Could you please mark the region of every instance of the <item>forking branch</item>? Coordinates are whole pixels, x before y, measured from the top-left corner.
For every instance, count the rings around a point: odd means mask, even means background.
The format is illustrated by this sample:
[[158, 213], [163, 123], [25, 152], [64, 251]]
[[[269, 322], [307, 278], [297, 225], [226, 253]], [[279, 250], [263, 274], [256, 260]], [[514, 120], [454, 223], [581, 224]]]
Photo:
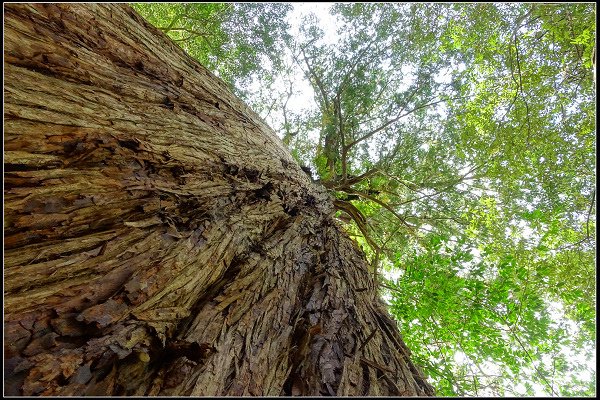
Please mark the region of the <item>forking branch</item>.
[[[383, 130], [397, 122], [401, 119], [421, 109], [441, 103], [450, 100], [456, 100], [466, 98], [465, 96], [458, 97], [447, 99], [442, 99], [432, 102], [419, 105], [404, 113], [401, 112], [405, 109], [406, 105], [403, 106], [400, 111], [401, 114], [387, 121], [378, 127], [370, 131], [362, 136], [347, 144], [345, 147], [346, 152], [351, 148], [357, 144], [371, 137], [377, 133]], [[416, 92], [416, 90], [411, 93], [409, 98], [406, 102], [407, 104]]]

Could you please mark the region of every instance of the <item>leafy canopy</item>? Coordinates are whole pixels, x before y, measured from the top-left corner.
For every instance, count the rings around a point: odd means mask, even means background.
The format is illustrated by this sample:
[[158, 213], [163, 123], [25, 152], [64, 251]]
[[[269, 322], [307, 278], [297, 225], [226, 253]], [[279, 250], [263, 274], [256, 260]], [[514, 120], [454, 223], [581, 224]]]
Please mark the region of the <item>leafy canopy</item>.
[[242, 98], [247, 98], [249, 94], [245, 88], [255, 77], [281, 68], [281, 55], [285, 40], [289, 40], [288, 26], [283, 17], [293, 7], [289, 4], [279, 3], [201, 3], [131, 3], [132, 7], [151, 23], [168, 35], [191, 56], [199, 61], [230, 85], [233, 90]]
[[290, 4], [136, 4], [137, 10], [230, 84], [276, 129], [299, 162], [312, 168], [314, 177], [333, 193], [340, 221], [370, 257], [373, 271], [413, 354], [442, 395], [593, 395], [595, 391], [595, 180], [595, 5], [591, 3], [405, 4], [383, 3], [334, 4], [328, 11], [336, 29], [324, 25], [315, 13], [289, 20]]

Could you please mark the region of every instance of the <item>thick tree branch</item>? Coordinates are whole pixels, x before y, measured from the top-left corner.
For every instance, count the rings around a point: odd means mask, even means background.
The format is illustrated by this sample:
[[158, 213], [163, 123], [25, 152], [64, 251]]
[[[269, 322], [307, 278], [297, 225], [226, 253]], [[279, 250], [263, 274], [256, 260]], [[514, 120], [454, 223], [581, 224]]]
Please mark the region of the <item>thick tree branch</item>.
[[343, 123], [343, 118], [342, 114], [340, 97], [340, 93], [338, 92], [334, 100], [334, 107], [337, 115], [335, 120], [337, 123], [339, 138], [340, 138], [341, 148], [342, 178], [343, 181], [345, 181], [347, 176], [347, 150], [345, 144], [345, 135]]
[[307, 67], [309, 75], [312, 76], [319, 91], [323, 100], [323, 104], [326, 110], [330, 110], [330, 105], [327, 93], [321, 80], [314, 70], [311, 66], [306, 55], [304, 48], [300, 48], [303, 56], [303, 59]]
[[368, 194], [352, 188], [349, 188], [344, 192], [349, 193], [356, 194], [359, 196], [374, 202], [378, 204], [391, 213], [401, 222], [414, 234], [415, 232], [415, 227], [407, 223], [404, 218], [400, 215], [388, 204], [380, 200], [375, 197]]
[[335, 208], [344, 212], [350, 216], [356, 223], [357, 226], [363, 235], [368, 244], [376, 253], [380, 251], [380, 248], [371, 237], [368, 231], [366, 224], [366, 219], [362, 214], [354, 205], [349, 202], [335, 199], [333, 202]]
[[381, 171], [374, 167], [357, 176], [352, 176], [348, 179], [348, 175], [345, 180], [341, 179], [336, 179], [328, 181], [322, 182], [323, 186], [324, 186], [328, 189], [332, 189], [336, 190], [345, 191], [344, 189], [359, 183], [365, 179]]

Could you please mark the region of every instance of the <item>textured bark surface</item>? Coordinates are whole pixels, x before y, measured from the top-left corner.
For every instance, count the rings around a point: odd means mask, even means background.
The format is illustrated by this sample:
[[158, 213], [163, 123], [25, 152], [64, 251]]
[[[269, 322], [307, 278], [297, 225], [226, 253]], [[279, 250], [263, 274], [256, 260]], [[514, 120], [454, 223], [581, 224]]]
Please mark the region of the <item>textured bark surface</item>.
[[411, 362], [397, 329], [379, 300], [363, 254], [334, 221], [332, 202], [326, 191], [309, 180], [271, 129], [229, 91], [224, 84], [126, 6], [105, 4], [5, 4], [4, 264], [5, 395], [431, 395], [434, 391]]

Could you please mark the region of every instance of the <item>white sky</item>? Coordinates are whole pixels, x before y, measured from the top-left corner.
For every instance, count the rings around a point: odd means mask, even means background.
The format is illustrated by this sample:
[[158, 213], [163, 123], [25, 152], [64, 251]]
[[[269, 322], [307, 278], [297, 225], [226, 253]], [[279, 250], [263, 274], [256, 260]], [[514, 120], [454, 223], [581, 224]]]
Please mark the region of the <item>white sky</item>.
[[[292, 35], [297, 37], [300, 33], [300, 26], [303, 16], [313, 13], [324, 23], [321, 26], [324, 32], [323, 42], [328, 44], [335, 43], [337, 39], [335, 18], [329, 14], [329, 9], [335, 3], [301, 3], [297, 2], [293, 4], [293, 9], [288, 15], [287, 20], [291, 27], [291, 31]], [[287, 106], [290, 112], [298, 114], [303, 110], [311, 107], [314, 103], [314, 92], [309, 82], [298, 71], [299, 75], [295, 80], [294, 85], [294, 93], [288, 102]], [[279, 115], [274, 115], [273, 118], [276, 122], [267, 120], [266, 122], [271, 126], [280, 126], [283, 122], [283, 117]], [[313, 140], [318, 140], [318, 132], [310, 132], [308, 136]], [[293, 64], [292, 56], [288, 55], [286, 62], [291, 65]], [[285, 85], [279, 76], [280, 88]], [[278, 132], [282, 138], [283, 132]]]

